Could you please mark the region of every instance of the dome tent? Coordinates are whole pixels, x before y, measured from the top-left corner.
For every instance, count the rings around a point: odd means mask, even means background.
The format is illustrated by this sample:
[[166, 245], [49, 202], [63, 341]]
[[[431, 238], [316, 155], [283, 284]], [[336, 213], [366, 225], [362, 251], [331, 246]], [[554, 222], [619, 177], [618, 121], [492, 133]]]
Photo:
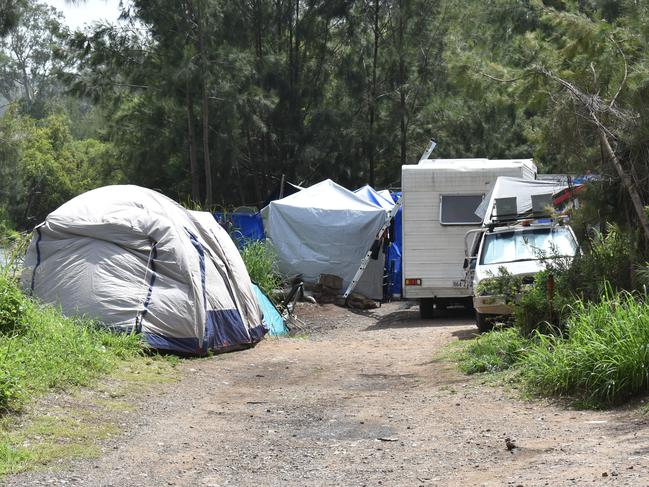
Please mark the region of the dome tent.
[[53, 212], [35, 230], [25, 261], [22, 286], [44, 302], [60, 305], [64, 314], [88, 316], [116, 330], [141, 332], [152, 348], [182, 353], [203, 354], [209, 350], [224, 351], [255, 345], [266, 332], [258, 302], [253, 293], [249, 276], [234, 243], [209, 213], [189, 211], [170, 199], [152, 190], [130, 185], [104, 187], [87, 192], [69, 201]]

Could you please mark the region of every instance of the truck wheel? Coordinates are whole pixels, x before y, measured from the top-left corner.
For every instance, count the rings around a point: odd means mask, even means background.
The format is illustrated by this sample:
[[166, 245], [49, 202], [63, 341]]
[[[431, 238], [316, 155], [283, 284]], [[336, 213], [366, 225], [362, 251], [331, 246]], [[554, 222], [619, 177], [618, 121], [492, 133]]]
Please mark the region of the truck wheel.
[[433, 318], [434, 314], [434, 300], [431, 298], [422, 298], [419, 303], [420, 315], [421, 319], [429, 319]]
[[487, 315], [476, 312], [476, 323], [478, 328], [481, 333], [485, 333], [491, 331], [493, 327], [493, 322], [489, 319]]

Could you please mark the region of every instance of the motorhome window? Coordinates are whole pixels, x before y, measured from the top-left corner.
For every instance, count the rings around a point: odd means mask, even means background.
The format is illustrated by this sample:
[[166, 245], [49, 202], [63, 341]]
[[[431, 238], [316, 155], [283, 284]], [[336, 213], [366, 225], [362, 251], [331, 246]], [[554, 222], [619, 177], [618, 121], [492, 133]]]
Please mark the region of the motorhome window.
[[441, 200], [440, 223], [446, 225], [473, 225], [482, 223], [482, 219], [475, 214], [475, 211], [482, 202], [484, 194], [478, 195], [442, 195]]
[[574, 256], [577, 251], [577, 245], [570, 231], [564, 227], [556, 227], [554, 228], [532, 229], [518, 230], [509, 232], [489, 233], [485, 235], [480, 261], [480, 265], [502, 264], [512, 262], [537, 260], [543, 256], [549, 257], [558, 256]]

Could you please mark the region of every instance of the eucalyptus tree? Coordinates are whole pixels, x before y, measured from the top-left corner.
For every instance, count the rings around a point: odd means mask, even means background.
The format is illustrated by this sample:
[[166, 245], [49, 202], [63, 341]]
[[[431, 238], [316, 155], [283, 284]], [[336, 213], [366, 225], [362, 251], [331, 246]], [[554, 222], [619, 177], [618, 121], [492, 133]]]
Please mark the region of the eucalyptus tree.
[[26, 4], [25, 0], [0, 0], [0, 37], [4, 37], [10, 30], [16, 26], [19, 20], [21, 12], [21, 7]]
[[63, 23], [62, 14], [54, 8], [43, 3], [28, 2], [19, 7], [20, 16], [16, 23], [8, 30], [5, 37], [0, 39], [0, 95], [10, 101], [20, 100], [24, 105], [26, 111], [43, 114], [43, 105], [55, 95], [62, 92], [56, 76], [65, 66], [61, 52], [65, 45], [67, 31]]

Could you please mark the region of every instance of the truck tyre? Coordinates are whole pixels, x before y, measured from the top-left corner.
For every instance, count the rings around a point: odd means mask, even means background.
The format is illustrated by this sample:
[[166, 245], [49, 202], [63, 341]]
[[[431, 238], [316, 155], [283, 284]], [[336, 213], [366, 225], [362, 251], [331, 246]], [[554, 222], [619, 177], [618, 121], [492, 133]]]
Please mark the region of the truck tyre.
[[487, 315], [476, 312], [476, 323], [478, 328], [481, 333], [485, 333], [491, 331], [493, 327], [493, 322], [489, 319]]
[[433, 318], [434, 314], [434, 300], [431, 298], [422, 298], [419, 303], [420, 315], [421, 319], [429, 319]]

